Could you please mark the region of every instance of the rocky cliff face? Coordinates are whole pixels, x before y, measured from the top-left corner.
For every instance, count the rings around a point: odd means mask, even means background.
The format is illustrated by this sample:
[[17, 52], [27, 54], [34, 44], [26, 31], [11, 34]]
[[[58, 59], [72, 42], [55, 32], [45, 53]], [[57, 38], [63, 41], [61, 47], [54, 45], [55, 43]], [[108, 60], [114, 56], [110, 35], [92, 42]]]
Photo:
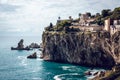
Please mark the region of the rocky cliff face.
[[[103, 67], [112, 67], [115, 63], [115, 62], [119, 60], [118, 56], [120, 51], [119, 46], [116, 49], [115, 47], [120, 44], [120, 40], [119, 38], [120, 32], [117, 33], [112, 36], [108, 33], [110, 32], [76, 32], [72, 33], [56, 32], [44, 32], [43, 35], [42, 40], [43, 38], [43, 58], [44, 60], [48, 60], [58, 62], [62, 62], [75, 64], [82, 65], [90, 66]], [[114, 49], [114, 50], [111, 49], [115, 48]]]

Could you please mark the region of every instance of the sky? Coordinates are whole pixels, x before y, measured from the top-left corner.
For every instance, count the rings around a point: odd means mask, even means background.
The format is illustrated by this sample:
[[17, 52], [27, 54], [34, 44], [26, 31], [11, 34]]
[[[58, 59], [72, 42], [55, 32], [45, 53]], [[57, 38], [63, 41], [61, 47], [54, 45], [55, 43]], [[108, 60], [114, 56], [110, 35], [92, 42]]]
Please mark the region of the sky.
[[54, 24], [55, 24], [57, 19], [59, 16], [63, 19], [67, 18], [70, 16], [74, 17], [72, 18], [77, 18], [79, 13], [91, 12], [93, 14], [100, 12], [104, 9], [109, 9], [113, 10], [116, 7], [120, 7], [120, 0], [0, 0], [0, 36], [41, 36], [43, 31], [44, 31], [44, 28], [49, 25], [50, 21], [51, 22]]

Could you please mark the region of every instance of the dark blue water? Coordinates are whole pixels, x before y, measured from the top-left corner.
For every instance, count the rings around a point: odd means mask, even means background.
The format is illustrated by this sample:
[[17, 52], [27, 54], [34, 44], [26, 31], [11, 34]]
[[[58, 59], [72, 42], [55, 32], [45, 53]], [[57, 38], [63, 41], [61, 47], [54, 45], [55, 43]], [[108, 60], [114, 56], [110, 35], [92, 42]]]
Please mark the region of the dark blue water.
[[25, 45], [27, 45], [33, 42], [39, 43], [41, 42], [41, 38], [39, 37], [0, 37], [0, 80], [86, 80], [87, 78], [88, 77], [83, 75], [85, 71], [86, 71], [90, 68], [78, 66], [67, 64], [63, 64], [51, 62], [46, 62], [41, 59], [27, 59], [26, 57], [31, 54], [35, 51], [36, 51], [38, 56], [42, 53], [41, 52], [37, 50], [29, 51], [11, 51], [10, 48], [12, 46], [17, 46], [18, 41], [22, 38], [24, 39]]

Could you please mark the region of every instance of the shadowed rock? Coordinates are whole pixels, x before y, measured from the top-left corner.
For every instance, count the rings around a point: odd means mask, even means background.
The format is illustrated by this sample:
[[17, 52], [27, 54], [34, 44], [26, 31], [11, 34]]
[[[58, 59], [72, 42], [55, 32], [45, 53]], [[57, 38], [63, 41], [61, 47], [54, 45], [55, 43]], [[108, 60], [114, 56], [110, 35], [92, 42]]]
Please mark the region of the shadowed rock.
[[24, 40], [22, 39], [21, 39], [18, 44], [17, 48], [21, 49], [24, 48], [24, 43], [23, 45]]
[[41, 48], [39, 47], [41, 46], [36, 43], [31, 43], [29, 46], [29, 48]]
[[120, 65], [116, 65], [111, 69], [113, 70], [108, 70], [104, 72], [105, 71], [101, 71], [100, 74], [95, 76], [96, 77], [90, 80], [120, 80]]
[[44, 32], [42, 37], [43, 45], [43, 50], [42, 52], [44, 61], [45, 60], [59, 62], [69, 63], [81, 65], [99, 67], [110, 68], [115, 65], [115, 60], [113, 56], [110, 52], [109, 47], [109, 45], [107, 45], [106, 40], [111, 38], [111, 36], [109, 32], [102, 31], [100, 32], [75, 32], [71, 33], [57, 32]]
[[37, 58], [37, 56], [36, 52], [31, 55], [27, 56], [27, 58], [33, 59]]
[[88, 76], [92, 75], [91, 71], [88, 71], [83, 74], [88, 75], [90, 75]]

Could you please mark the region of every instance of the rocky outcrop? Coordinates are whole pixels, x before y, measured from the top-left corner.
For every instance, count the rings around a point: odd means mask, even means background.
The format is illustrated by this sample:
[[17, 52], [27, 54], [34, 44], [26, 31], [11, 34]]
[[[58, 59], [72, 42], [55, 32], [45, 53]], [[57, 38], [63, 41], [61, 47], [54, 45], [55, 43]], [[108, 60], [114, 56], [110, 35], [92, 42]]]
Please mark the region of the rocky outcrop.
[[24, 41], [22, 38], [18, 43], [17, 47], [11, 47], [11, 50], [31, 50], [27, 45], [25, 48], [23, 43]]
[[36, 43], [31, 43], [29, 46], [29, 48], [41, 48], [39, 47], [41, 46]]
[[21, 39], [18, 44], [17, 48], [24, 48], [24, 44], [23, 43], [24, 41], [25, 40]]
[[93, 74], [89, 71], [88, 71], [83, 74], [87, 75], [91, 75]]
[[112, 36], [111, 36], [109, 32], [102, 31], [100, 32], [73, 32], [75, 33], [55, 32], [49, 31], [48, 33], [47, 31], [43, 33], [42, 39], [43, 43], [43, 47], [42, 56], [44, 60], [48, 60], [58, 62], [70, 63], [74, 64], [90, 66], [101, 67], [109, 68], [113, 66], [114, 66], [115, 62], [120, 60], [119, 59], [118, 56], [120, 51], [119, 51], [120, 49], [118, 45], [119, 43], [120, 45], [120, 37], [119, 39], [120, 32], [118, 32]]
[[29, 50], [38, 49], [42, 50], [42, 44], [40, 44], [40, 45], [36, 43], [32, 43], [28, 46], [24, 47], [24, 43], [23, 45], [24, 40], [22, 38], [18, 43], [17, 47], [11, 47], [11, 50]]
[[31, 55], [27, 56], [27, 58], [33, 59], [37, 58], [37, 53], [35, 52]]

